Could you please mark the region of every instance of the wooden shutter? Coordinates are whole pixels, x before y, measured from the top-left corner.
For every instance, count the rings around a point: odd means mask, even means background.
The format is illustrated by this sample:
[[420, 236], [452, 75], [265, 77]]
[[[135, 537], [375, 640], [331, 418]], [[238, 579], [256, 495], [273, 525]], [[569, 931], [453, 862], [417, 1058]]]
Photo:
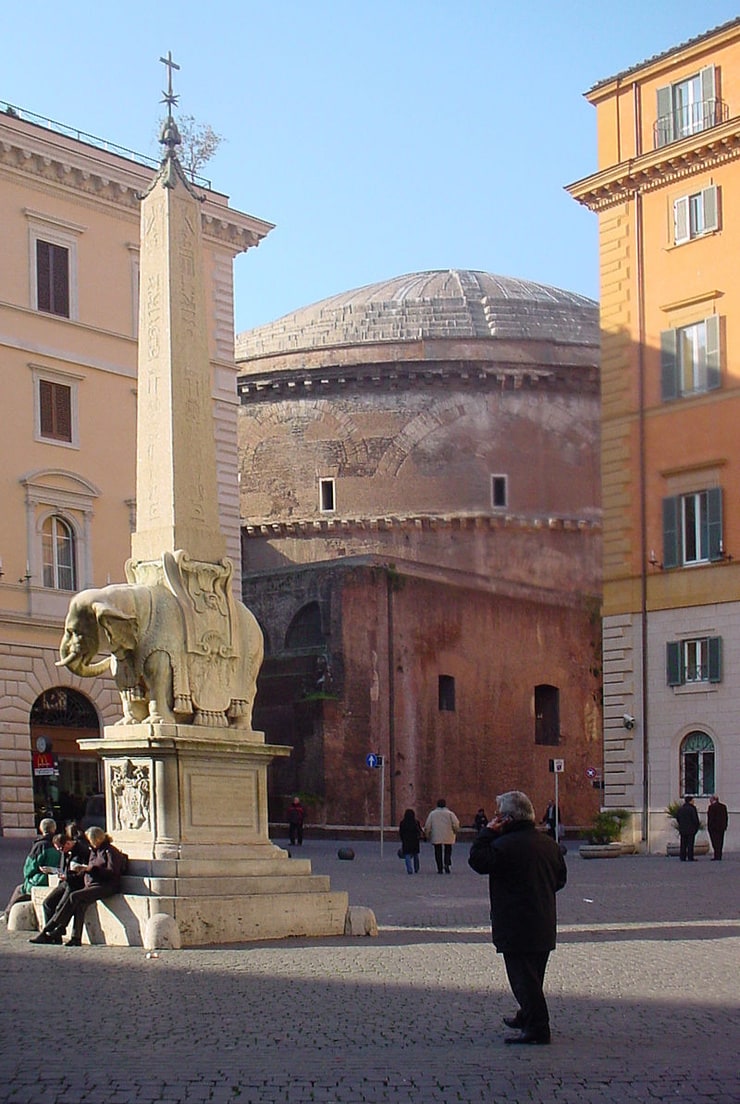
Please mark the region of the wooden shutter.
[[681, 685], [683, 681], [682, 674], [682, 667], [681, 654], [682, 646], [680, 642], [667, 642], [666, 649], [666, 657], [667, 685], [672, 686]]
[[661, 395], [662, 401], [669, 401], [677, 398], [679, 393], [677, 351], [678, 345], [676, 329], [670, 329], [661, 333]]
[[700, 71], [700, 75], [702, 106], [702, 129], [706, 129], [715, 125], [718, 121], [715, 66], [711, 64]]
[[71, 387], [45, 380], [39, 380], [39, 396], [40, 430], [41, 436], [71, 442], [72, 434]]
[[705, 320], [706, 352], [707, 390], [720, 387], [720, 372], [721, 368], [720, 347], [720, 317], [716, 315], [712, 315]]
[[36, 240], [36, 270], [37, 292], [37, 306], [38, 310], [47, 312], [51, 311], [51, 259], [50, 255], [51, 247], [50, 243], [40, 240]]
[[655, 137], [656, 148], [663, 146], [674, 140], [674, 124], [672, 108], [672, 94], [671, 85], [657, 89], [657, 119]]
[[689, 208], [689, 196], [682, 196], [674, 202], [674, 244], [679, 244], [689, 239], [690, 235]]
[[722, 677], [722, 637], [710, 637], [707, 642], [708, 662], [708, 681], [711, 683], [717, 683], [721, 681]]
[[718, 487], [707, 489], [707, 541], [708, 557], [710, 561], [717, 561], [723, 559], [722, 540], [722, 489]]
[[718, 187], [713, 185], [701, 190], [702, 200], [704, 224], [704, 232], [715, 231], [719, 229], [719, 204]]
[[679, 508], [680, 502], [678, 496], [663, 498], [663, 568], [670, 568], [678, 566], [679, 562]]
[[53, 386], [49, 381], [39, 380], [39, 387], [40, 432], [42, 436], [49, 437], [53, 435], [54, 425], [53, 402]]

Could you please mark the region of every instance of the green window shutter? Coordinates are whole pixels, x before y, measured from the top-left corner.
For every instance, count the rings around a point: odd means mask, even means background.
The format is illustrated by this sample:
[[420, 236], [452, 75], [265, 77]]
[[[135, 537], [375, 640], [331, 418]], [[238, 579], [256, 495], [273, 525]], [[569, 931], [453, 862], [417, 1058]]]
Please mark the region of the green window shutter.
[[718, 487], [707, 489], [707, 539], [708, 557], [710, 561], [717, 561], [723, 559], [722, 536], [722, 490]]
[[702, 118], [703, 130], [713, 126], [718, 121], [717, 112], [715, 66], [710, 65], [700, 71], [702, 107]]
[[655, 136], [656, 149], [674, 140], [674, 124], [672, 108], [672, 97], [670, 85], [657, 89], [657, 122]]
[[704, 232], [715, 231], [719, 229], [719, 203], [718, 188], [715, 184], [702, 190], [701, 194], [702, 198], [704, 221]]
[[661, 344], [661, 401], [670, 401], [677, 398], [679, 394], [678, 365], [677, 351], [678, 345], [676, 329], [671, 329], [662, 332], [660, 336]]
[[716, 315], [711, 315], [705, 320], [706, 348], [707, 390], [718, 388], [720, 384], [720, 317]]
[[680, 501], [678, 496], [663, 498], [663, 568], [672, 568], [679, 565], [679, 511]]
[[670, 686], [677, 686], [682, 684], [681, 642], [667, 642], [666, 649], [666, 658], [667, 684]]
[[711, 683], [717, 683], [721, 681], [722, 677], [722, 637], [709, 637], [707, 642], [708, 648], [708, 681]]
[[690, 235], [689, 210], [689, 197], [685, 196], [678, 199], [674, 202], [674, 244], [679, 244], [689, 239]]

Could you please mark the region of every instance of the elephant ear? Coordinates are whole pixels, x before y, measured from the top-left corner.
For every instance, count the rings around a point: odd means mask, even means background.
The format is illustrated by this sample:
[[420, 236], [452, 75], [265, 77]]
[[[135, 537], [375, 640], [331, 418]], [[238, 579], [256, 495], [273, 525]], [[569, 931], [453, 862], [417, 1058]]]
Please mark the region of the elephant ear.
[[114, 651], [125, 651], [130, 652], [135, 650], [138, 637], [138, 623], [135, 614], [125, 612], [112, 606], [101, 603], [95, 603], [93, 607], [99, 625], [103, 630], [108, 638]]

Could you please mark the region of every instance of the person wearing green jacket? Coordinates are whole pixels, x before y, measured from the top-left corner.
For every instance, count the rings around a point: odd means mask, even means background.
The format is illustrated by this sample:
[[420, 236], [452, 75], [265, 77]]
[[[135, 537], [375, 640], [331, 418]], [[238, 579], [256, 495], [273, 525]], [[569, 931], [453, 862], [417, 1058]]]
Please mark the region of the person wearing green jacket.
[[40, 836], [34, 843], [24, 862], [22, 883], [16, 886], [1, 917], [7, 921], [13, 904], [31, 899], [31, 889], [35, 886], [48, 886], [48, 873], [43, 868], [58, 868], [61, 856], [60, 851], [53, 845], [53, 837], [56, 831], [56, 822], [50, 818], [44, 818], [39, 825]]

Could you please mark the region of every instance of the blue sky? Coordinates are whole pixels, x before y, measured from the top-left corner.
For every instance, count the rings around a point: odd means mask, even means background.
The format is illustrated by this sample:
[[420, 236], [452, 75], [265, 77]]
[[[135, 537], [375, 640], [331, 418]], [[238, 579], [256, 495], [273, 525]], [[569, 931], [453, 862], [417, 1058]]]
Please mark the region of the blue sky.
[[333, 294], [404, 273], [431, 268], [473, 268], [530, 279], [598, 297], [597, 218], [576, 204], [562, 188], [596, 168], [595, 112], [581, 94], [598, 81], [740, 14], [736, 3], [687, 0], [518, 0], [205, 0], [119, 5], [28, 1], [3, 7], [1, 44], [0, 99], [144, 153], [154, 154], [166, 72], [157, 59], [169, 50], [182, 69], [174, 77], [182, 112], [212, 125], [226, 140], [204, 172], [237, 208], [277, 224], [261, 246], [236, 260], [236, 329], [241, 331]]

